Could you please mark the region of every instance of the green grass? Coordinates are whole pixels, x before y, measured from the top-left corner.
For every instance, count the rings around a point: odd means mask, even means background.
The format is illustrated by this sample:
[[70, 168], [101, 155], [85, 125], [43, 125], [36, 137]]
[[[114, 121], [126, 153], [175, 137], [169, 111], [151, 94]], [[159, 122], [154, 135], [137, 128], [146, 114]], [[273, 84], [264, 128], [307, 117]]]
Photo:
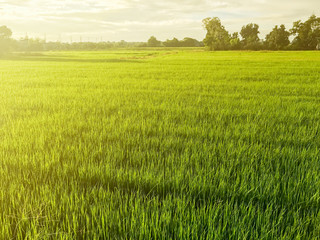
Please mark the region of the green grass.
[[39, 54], [17, 54], [9, 58], [0, 60], [0, 239], [320, 239], [320, 52], [208, 52], [167, 49], [165, 51], [153, 50], [124, 50], [105, 52], [51, 52]]

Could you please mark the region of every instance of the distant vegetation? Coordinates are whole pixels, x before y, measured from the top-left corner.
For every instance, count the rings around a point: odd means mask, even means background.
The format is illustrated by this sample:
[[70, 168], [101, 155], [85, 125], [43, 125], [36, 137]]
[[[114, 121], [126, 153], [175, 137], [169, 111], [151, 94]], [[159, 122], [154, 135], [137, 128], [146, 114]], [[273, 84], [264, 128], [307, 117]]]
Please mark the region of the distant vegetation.
[[[58, 41], [54, 42], [47, 42], [46, 40], [37, 38], [36, 39], [27, 37], [16, 40], [11, 38], [12, 32], [8, 27], [4, 26], [0, 27], [0, 55], [6, 53], [11, 50], [18, 51], [35, 51], [58, 50], [99, 50], [119, 48], [148, 47], [205, 47], [209, 50], [314, 50], [320, 48], [320, 19], [313, 14], [307, 21], [303, 22], [300, 20], [293, 23], [293, 27], [288, 31], [284, 25], [275, 26], [269, 34], [267, 34], [264, 40], [259, 38], [259, 24], [251, 23], [243, 26], [240, 32], [229, 33], [222, 24], [219, 18], [207, 18], [203, 20], [203, 25], [207, 32], [205, 39], [202, 41], [187, 37], [182, 40], [175, 39], [163, 41], [158, 40], [155, 36], [151, 36], [147, 42], [128, 42], [124, 41], [116, 42], [81, 42], [67, 43]], [[290, 42], [290, 36], [294, 39]]]
[[11, 39], [12, 33], [12, 32], [9, 28], [5, 26], [1, 26], [0, 29], [0, 55], [1, 55], [7, 52], [11, 46], [13, 40]]
[[[222, 24], [219, 18], [207, 18], [203, 20], [203, 24], [207, 32], [204, 42], [205, 46], [210, 50], [314, 50], [320, 48], [320, 19], [313, 14], [306, 22], [298, 21], [293, 23], [293, 27], [288, 31], [284, 25], [275, 26], [269, 34], [267, 34], [265, 40], [259, 39], [259, 25], [253, 23], [243, 26], [240, 32], [240, 37], [238, 32], [231, 34], [228, 32]], [[295, 37], [291, 43], [289, 39], [290, 35], [291, 36]]]
[[[147, 42], [128, 42], [124, 41], [116, 42], [77, 42], [69, 43], [57, 41], [55, 42], [52, 41], [48, 42], [43, 39], [37, 38], [30, 38], [26, 37], [18, 40], [11, 39], [11, 34], [3, 41], [0, 34], [0, 53], [8, 52], [9, 50], [22, 51], [37, 51], [60, 50], [100, 50], [121, 48], [125, 48], [164, 47], [203, 47], [204, 44], [195, 39], [191, 38], [185, 38], [180, 41], [176, 38], [172, 40], [168, 40], [164, 42], [158, 41], [155, 37], [151, 37]], [[11, 31], [11, 30], [4, 26], [1, 28], [5, 28]]]
[[160, 46], [169, 47], [202, 47], [204, 46], [203, 42], [201, 42], [195, 39], [187, 37], [180, 41], [176, 38], [174, 38], [171, 40], [169, 40], [169, 39], [164, 42], [162, 42], [158, 40], [153, 36], [148, 40], [147, 46], [150, 47], [162, 47]]

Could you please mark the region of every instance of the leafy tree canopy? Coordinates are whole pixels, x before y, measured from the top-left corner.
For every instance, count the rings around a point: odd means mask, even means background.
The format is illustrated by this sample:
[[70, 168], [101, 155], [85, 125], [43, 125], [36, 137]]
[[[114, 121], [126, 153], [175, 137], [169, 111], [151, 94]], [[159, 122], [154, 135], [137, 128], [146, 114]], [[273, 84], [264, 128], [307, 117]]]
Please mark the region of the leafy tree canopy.
[[240, 32], [241, 37], [242, 35], [243, 41], [242, 39], [244, 49], [248, 49], [257, 50], [259, 49], [259, 40], [260, 40], [258, 36], [259, 32], [259, 25], [252, 23], [251, 23], [244, 26], [243, 26]]
[[316, 39], [320, 37], [320, 18], [318, 18], [314, 15], [312, 15], [306, 22], [302, 22], [301, 20], [294, 22], [293, 27], [290, 31], [292, 35], [296, 36], [295, 37], [293, 41], [293, 47], [297, 49], [306, 50], [315, 50], [318, 44], [318, 39]]
[[12, 35], [12, 31], [6, 26], [0, 26], [0, 38], [3, 39], [7, 39], [11, 37]]
[[155, 38], [157, 37], [151, 36], [148, 41], [148, 46], [151, 47], [160, 47], [161, 45], [161, 41], [159, 41]]
[[10, 50], [11, 46], [11, 40], [12, 32], [9, 28], [5, 26], [1, 26], [0, 29], [0, 55], [2, 55], [6, 53]]
[[273, 29], [266, 37], [266, 41], [265, 42], [268, 49], [273, 50], [282, 50], [286, 48], [289, 44], [290, 42], [289, 38], [290, 34], [290, 32], [288, 32], [283, 24], [279, 26], [281, 27], [275, 26]]
[[203, 25], [207, 32], [206, 36], [203, 42], [210, 50], [221, 50], [228, 49], [230, 45], [230, 41], [229, 34], [225, 28], [221, 23], [220, 19], [216, 17], [214, 18], [207, 18], [203, 20]]

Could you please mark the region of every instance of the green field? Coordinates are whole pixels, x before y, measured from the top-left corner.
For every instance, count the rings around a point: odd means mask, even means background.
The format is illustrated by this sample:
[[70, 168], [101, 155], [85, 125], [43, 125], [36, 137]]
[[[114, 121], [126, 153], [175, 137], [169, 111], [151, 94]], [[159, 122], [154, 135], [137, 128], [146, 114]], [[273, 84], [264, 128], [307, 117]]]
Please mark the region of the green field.
[[320, 239], [320, 52], [207, 52], [192, 50], [124, 50], [100, 52], [51, 52], [32, 54], [18, 54], [0, 61], [0, 239], [294, 239]]

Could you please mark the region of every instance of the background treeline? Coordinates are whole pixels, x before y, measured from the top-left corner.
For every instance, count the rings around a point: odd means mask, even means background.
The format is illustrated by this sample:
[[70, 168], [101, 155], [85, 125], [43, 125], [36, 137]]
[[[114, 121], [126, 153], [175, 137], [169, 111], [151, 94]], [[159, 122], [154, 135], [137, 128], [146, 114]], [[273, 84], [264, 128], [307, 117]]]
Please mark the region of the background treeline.
[[151, 36], [148, 41], [145, 45], [147, 47], [203, 47], [204, 45], [204, 43], [192, 38], [189, 38], [187, 37], [182, 40], [181, 41], [176, 38], [174, 38], [171, 40], [169, 40], [169, 39], [163, 42], [160, 41], [155, 38], [157, 37]]
[[[259, 25], [254, 23], [248, 24], [242, 27], [240, 33], [237, 32], [230, 34], [222, 24], [219, 18], [207, 18], [203, 20], [203, 24], [207, 32], [204, 42], [205, 46], [210, 50], [311, 50], [320, 49], [320, 19], [313, 14], [307, 21], [303, 22], [300, 20], [293, 23], [293, 27], [288, 31], [283, 24], [279, 26], [275, 26], [269, 34], [267, 34], [264, 40], [259, 38]], [[290, 37], [292, 37], [292, 41], [290, 41]]]
[[153, 36], [146, 42], [128, 42], [124, 41], [116, 42], [77, 42], [69, 43], [57, 41], [55, 42], [51, 41], [47, 42], [46, 40], [38, 38], [29, 38], [27, 37], [16, 40], [11, 38], [13, 32], [7, 27], [3, 25], [0, 29], [0, 54], [6, 53], [10, 51], [39, 51], [62, 50], [103, 50], [117, 48], [126, 48], [149, 47], [202, 47], [204, 46], [203, 42], [199, 42], [198, 40], [191, 38], [185, 38], [181, 41], [176, 38], [163, 42], [159, 41]]
[[57, 41], [55, 42], [48, 42], [42, 39], [36, 38], [37, 39], [27, 37], [16, 40], [11, 38], [12, 32], [8, 27], [4, 26], [0, 27], [0, 55], [12, 51], [37, 51], [60, 50], [102, 50], [116, 48], [155, 47], [205, 47], [210, 50], [311, 50], [320, 49], [320, 19], [313, 14], [308, 20], [304, 22], [300, 20], [293, 23], [293, 27], [288, 31], [284, 25], [275, 26], [270, 33], [266, 35], [265, 39], [259, 39], [259, 25], [252, 23], [243, 26], [240, 32], [229, 33], [222, 24], [219, 18], [207, 18], [203, 20], [203, 25], [207, 32], [205, 39], [202, 42], [192, 38], [185, 38], [181, 41], [176, 38], [162, 42], [158, 40], [153, 36], [146, 42], [128, 42], [124, 41], [116, 42], [79, 42], [69, 43]]

